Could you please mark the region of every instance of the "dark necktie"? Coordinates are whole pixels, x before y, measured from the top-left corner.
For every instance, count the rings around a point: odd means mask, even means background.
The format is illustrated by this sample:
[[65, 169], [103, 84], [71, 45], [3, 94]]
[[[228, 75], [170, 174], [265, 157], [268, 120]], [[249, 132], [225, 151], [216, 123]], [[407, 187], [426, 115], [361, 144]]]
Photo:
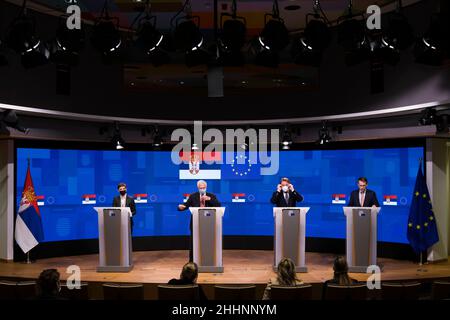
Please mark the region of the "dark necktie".
[[284, 193], [285, 197], [285, 200], [288, 205], [289, 197], [289, 193], [287, 192]]

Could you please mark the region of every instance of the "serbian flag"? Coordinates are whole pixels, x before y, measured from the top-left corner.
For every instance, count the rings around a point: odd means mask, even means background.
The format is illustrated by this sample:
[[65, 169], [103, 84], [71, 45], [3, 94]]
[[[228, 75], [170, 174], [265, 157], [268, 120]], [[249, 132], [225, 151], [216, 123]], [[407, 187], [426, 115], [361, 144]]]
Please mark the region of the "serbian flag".
[[346, 204], [346, 195], [344, 194], [333, 194], [332, 197], [332, 204]]
[[[221, 152], [194, 152], [186, 153], [180, 152], [179, 156], [182, 162], [180, 166], [179, 173], [179, 180], [197, 180], [201, 179], [208, 180], [221, 180], [221, 168], [220, 164], [216, 163], [221, 161], [222, 156]], [[213, 162], [209, 164], [204, 162]]]
[[384, 200], [383, 205], [388, 206], [396, 206], [398, 205], [397, 198], [398, 198], [397, 195], [384, 195]]
[[34, 190], [29, 163], [28, 166], [25, 182], [22, 194], [22, 197], [16, 219], [15, 236], [15, 240], [23, 251], [25, 253], [29, 252], [33, 248], [44, 238], [43, 233], [42, 221], [37, 201], [38, 200]]
[[232, 202], [238, 203], [242, 203], [246, 202], [245, 196], [247, 195], [244, 193], [233, 193], [232, 196]]

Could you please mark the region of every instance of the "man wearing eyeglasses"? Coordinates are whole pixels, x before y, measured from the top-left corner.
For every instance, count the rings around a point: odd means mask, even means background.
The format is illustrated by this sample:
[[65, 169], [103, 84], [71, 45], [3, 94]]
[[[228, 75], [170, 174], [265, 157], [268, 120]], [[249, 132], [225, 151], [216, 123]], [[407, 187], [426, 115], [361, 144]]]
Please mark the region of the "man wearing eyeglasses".
[[368, 180], [364, 177], [360, 177], [357, 182], [358, 190], [352, 191], [349, 202], [348, 207], [378, 207], [380, 206], [375, 192], [371, 190], [367, 189], [368, 184]]

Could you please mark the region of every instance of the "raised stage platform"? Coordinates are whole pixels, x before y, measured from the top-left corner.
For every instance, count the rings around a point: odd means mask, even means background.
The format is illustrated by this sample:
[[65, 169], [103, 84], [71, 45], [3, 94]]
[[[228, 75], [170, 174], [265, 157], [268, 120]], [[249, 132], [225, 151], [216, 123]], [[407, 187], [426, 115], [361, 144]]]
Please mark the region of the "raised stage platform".
[[[181, 268], [188, 258], [188, 252], [183, 250], [174, 250], [170, 251], [156, 251], [134, 252], [134, 269], [128, 273], [97, 273], [98, 255], [85, 255], [43, 259], [29, 265], [21, 263], [0, 262], [0, 278], [35, 279], [43, 269], [52, 268], [57, 268], [63, 281], [70, 275], [66, 273], [66, 268], [71, 265], [78, 265], [81, 269], [81, 280], [89, 283], [90, 296], [101, 298], [101, 284], [107, 282], [140, 283], [145, 284], [145, 298], [150, 299], [156, 299], [156, 284], [165, 283], [170, 279], [179, 276]], [[273, 251], [249, 250], [224, 250], [223, 255], [224, 273], [201, 273], [197, 282], [203, 286], [208, 297], [212, 294], [214, 284], [257, 284], [257, 290], [261, 295], [268, 280], [275, 275], [272, 269], [273, 257]], [[382, 281], [408, 281], [412, 280], [428, 282], [437, 279], [450, 278], [450, 263], [446, 261], [424, 265], [419, 268], [418, 264], [408, 261], [379, 258], [378, 263], [383, 268]], [[309, 272], [297, 274], [304, 282], [314, 284], [319, 294], [323, 282], [332, 277], [332, 266], [335, 255], [307, 252], [306, 257]], [[368, 275], [364, 274], [350, 274], [353, 278], [362, 281], [367, 279]]]

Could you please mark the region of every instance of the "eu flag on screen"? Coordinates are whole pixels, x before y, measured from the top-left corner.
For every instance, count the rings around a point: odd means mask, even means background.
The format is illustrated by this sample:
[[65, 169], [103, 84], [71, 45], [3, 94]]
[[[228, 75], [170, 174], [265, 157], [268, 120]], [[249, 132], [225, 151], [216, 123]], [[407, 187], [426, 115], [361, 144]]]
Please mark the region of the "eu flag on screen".
[[422, 171], [422, 167], [420, 164], [417, 176], [409, 215], [407, 233], [407, 237], [410, 244], [416, 253], [420, 253], [426, 250], [437, 242], [439, 241], [435, 217], [433, 211], [431, 202], [425, 178]]

